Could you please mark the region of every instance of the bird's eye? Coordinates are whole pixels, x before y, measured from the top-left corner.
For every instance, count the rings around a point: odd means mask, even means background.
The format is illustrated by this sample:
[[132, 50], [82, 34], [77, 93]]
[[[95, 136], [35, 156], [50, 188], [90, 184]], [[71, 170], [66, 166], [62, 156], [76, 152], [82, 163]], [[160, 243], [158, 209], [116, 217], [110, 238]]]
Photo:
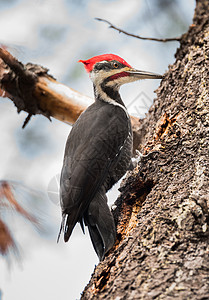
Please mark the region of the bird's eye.
[[118, 68], [120, 66], [116, 63], [114, 63], [114, 68]]

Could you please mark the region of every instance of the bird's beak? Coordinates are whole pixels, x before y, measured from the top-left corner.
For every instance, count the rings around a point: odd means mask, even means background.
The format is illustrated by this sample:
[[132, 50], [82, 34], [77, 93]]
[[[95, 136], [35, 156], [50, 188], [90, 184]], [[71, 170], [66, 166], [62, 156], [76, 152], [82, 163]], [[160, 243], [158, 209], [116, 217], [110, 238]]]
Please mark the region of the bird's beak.
[[126, 72], [130, 74], [131, 77], [132, 75], [135, 80], [140, 79], [160, 79], [164, 77], [162, 75], [150, 72], [138, 70], [130, 68], [130, 69], [126, 71]]

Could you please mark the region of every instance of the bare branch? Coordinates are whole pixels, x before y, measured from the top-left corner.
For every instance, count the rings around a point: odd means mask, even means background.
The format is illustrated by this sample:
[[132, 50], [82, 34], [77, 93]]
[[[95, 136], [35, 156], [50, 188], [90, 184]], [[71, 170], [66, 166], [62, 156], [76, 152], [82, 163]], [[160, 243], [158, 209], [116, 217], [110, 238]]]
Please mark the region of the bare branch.
[[25, 127], [30, 116], [37, 114], [41, 114], [49, 118], [52, 116], [62, 121], [73, 124], [85, 108], [94, 101], [90, 98], [85, 96], [56, 81], [53, 77], [48, 74], [48, 69], [40, 66], [29, 63], [24, 65], [9, 53], [6, 49], [0, 48], [0, 95], [9, 97], [14, 103], [19, 113], [22, 110], [26, 111], [29, 115], [24, 124]]
[[[22, 110], [26, 111], [29, 114], [24, 123], [23, 128], [27, 124], [31, 116], [37, 114], [42, 114], [48, 118], [53, 117], [65, 123], [72, 124], [76, 121], [79, 116], [89, 105], [93, 103], [93, 99], [84, 95], [57, 81], [53, 77], [48, 74], [48, 69], [41, 66], [29, 63], [24, 65], [20, 62], [7, 51], [4, 49], [0, 48], [0, 96], [7, 97], [13, 101], [17, 108], [18, 112]], [[135, 138], [137, 135], [134, 129], [138, 126], [139, 122], [138, 118], [131, 116], [131, 120], [133, 128], [134, 138], [134, 144], [137, 148], [138, 142]], [[31, 78], [35, 80], [27, 80]]]
[[117, 27], [110, 22], [104, 19], [99, 18], [95, 18], [96, 20], [104, 22], [108, 24], [110, 26], [108, 27], [116, 30], [120, 33], [122, 33], [129, 36], [143, 40], [155, 41], [160, 42], [167, 42], [176, 41], [180, 41], [181, 37], [169, 38], [156, 38], [146, 37], [142, 37], [138, 35], [132, 34], [125, 31], [124, 30]]

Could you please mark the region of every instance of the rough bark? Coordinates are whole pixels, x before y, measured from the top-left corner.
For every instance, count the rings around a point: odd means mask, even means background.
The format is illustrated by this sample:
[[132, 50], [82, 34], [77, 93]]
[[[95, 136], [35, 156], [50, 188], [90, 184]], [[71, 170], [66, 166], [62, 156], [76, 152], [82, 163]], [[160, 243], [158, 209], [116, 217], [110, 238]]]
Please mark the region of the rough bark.
[[116, 202], [116, 208], [113, 212], [117, 226], [117, 241], [116, 245], [95, 269], [91, 279], [83, 293], [81, 299], [119, 299], [209, 299], [209, 186], [209, 85], [209, 1], [197, 0], [193, 23], [186, 34], [182, 37], [180, 46], [176, 54], [176, 62], [170, 67], [157, 91], [157, 97], [147, 116], [141, 123], [138, 130], [141, 148], [148, 152], [155, 150], [150, 156], [143, 158], [136, 169], [127, 176], [121, 187], [121, 195]]

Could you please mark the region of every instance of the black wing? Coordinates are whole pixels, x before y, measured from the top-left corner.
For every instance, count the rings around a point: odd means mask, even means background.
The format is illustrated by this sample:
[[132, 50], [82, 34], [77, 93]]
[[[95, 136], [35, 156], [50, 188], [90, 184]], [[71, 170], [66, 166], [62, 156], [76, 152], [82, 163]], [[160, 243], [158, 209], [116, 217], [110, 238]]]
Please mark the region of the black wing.
[[64, 221], [67, 215], [66, 225], [64, 223], [64, 238], [67, 242], [77, 221], [82, 221], [83, 216], [91, 201], [104, 183], [109, 171], [115, 160], [117, 160], [121, 150], [128, 135], [129, 128], [125, 124], [130, 122], [128, 117], [122, 108], [112, 105], [104, 103], [103, 104], [98, 101], [88, 108], [79, 118], [72, 129], [67, 142], [61, 178], [61, 204]]

